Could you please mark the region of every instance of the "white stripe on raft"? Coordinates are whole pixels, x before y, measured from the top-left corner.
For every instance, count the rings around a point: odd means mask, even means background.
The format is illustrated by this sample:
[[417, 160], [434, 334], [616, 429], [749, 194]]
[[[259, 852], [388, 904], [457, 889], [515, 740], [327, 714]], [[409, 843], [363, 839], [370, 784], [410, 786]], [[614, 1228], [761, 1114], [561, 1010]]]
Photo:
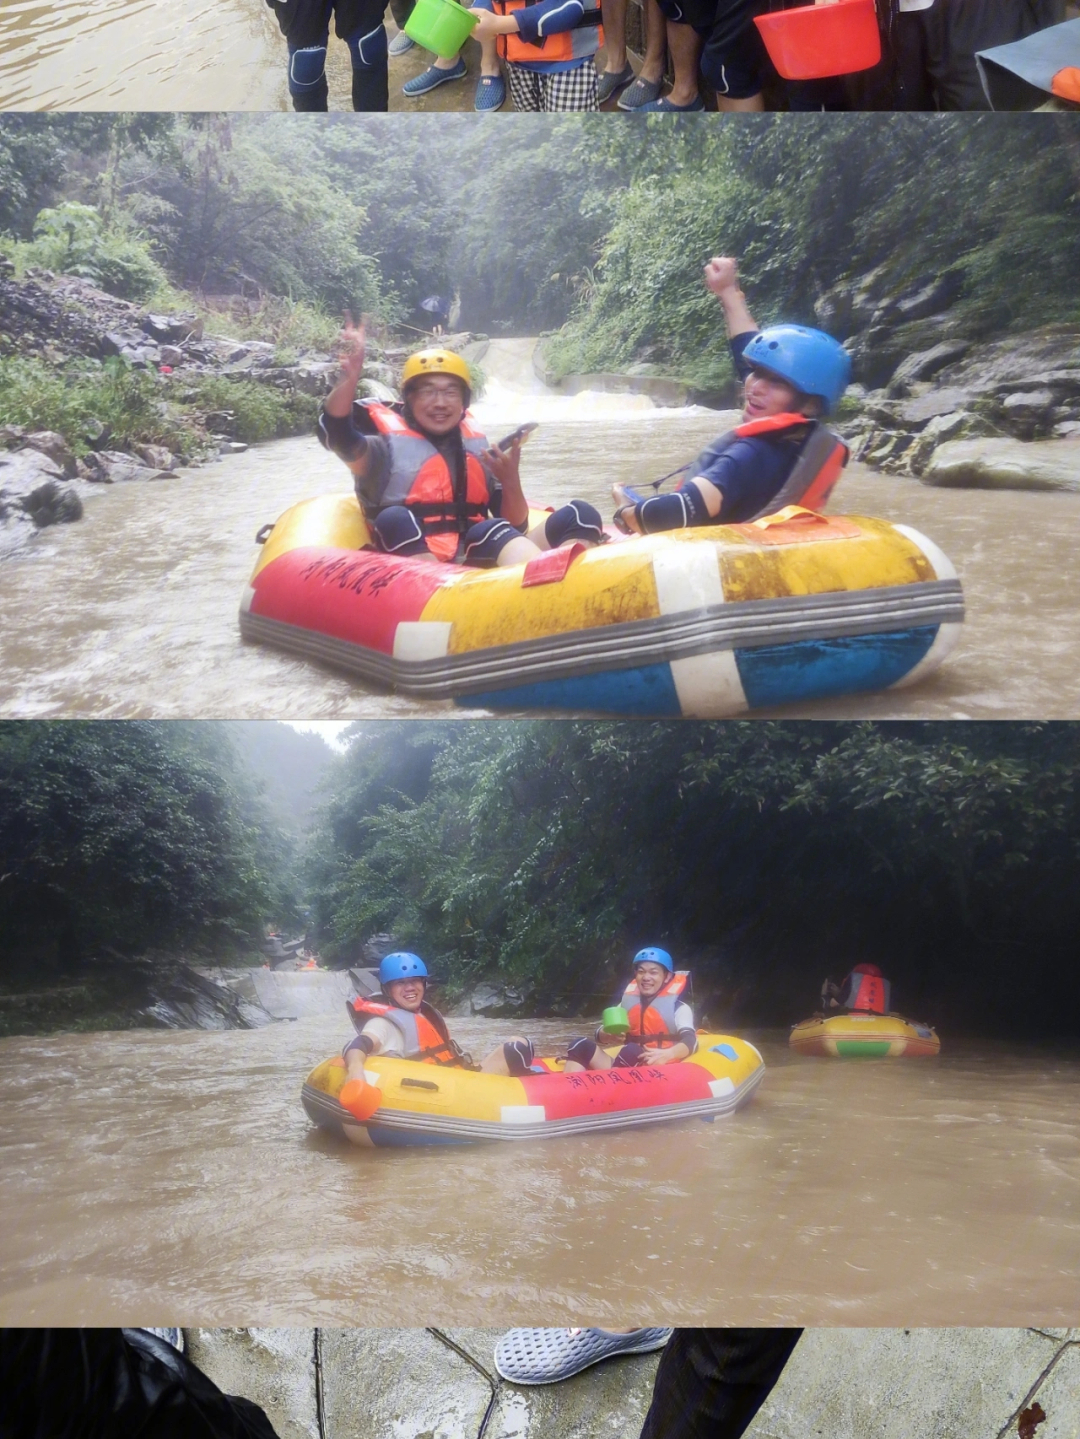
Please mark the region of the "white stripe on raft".
[[394, 637], [393, 658], [400, 661], [421, 661], [447, 657], [453, 623], [444, 621], [402, 621], [397, 624]]
[[530, 1105], [522, 1106], [502, 1105], [501, 1110], [501, 1118], [503, 1123], [517, 1124], [544, 1123], [547, 1117], [545, 1107]]
[[749, 707], [738, 670], [734, 651], [729, 648], [708, 654], [670, 661], [669, 666], [683, 718], [708, 719], [724, 717], [748, 711]]
[[[889, 688], [894, 689], [904, 688], [919, 683], [926, 674], [938, 668], [958, 644], [961, 632], [961, 623], [941, 623], [931, 647], [920, 661]], [[957, 573], [951, 561], [934, 542], [910, 526], [898, 524], [893, 527], [919, 547], [935, 571], [935, 578], [939, 580], [958, 579]]]
[[[696, 546], [673, 544], [655, 552], [652, 561], [659, 611], [664, 616], [720, 605], [725, 602], [716, 549], [711, 545]], [[749, 708], [733, 651], [725, 648], [709, 654], [671, 660], [670, 670], [683, 718], [705, 719], [745, 712]]]
[[671, 544], [667, 547], [657, 549], [651, 558], [660, 615], [664, 616], [722, 604], [725, 600], [720, 574], [716, 548], [712, 545]]

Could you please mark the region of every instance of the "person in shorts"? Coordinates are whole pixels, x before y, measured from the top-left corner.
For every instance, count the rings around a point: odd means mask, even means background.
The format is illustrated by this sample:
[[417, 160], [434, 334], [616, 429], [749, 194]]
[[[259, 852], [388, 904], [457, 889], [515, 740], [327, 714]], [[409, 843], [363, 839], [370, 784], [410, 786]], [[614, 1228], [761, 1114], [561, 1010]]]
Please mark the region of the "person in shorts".
[[522, 0], [477, 0], [472, 10], [479, 16], [473, 37], [482, 42], [496, 36], [500, 55], [506, 63], [507, 78], [514, 107], [518, 112], [587, 112], [599, 110], [597, 73], [594, 58], [603, 41], [599, 0], [543, 0], [531, 5]]

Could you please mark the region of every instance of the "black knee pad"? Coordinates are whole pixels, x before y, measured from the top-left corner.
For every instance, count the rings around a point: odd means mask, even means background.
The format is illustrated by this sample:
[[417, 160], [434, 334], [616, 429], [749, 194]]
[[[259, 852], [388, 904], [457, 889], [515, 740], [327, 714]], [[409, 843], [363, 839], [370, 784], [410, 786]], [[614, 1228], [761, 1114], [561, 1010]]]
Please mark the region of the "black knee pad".
[[635, 1067], [646, 1063], [644, 1047], [634, 1042], [628, 1042], [621, 1047], [613, 1062], [613, 1068]]
[[521, 1076], [530, 1072], [535, 1056], [534, 1047], [530, 1039], [515, 1039], [504, 1043], [503, 1048], [504, 1057], [510, 1074], [514, 1076]]
[[552, 512], [545, 522], [545, 535], [552, 549], [570, 540], [580, 540], [596, 544], [604, 540], [603, 521], [598, 510], [588, 502], [574, 500]]
[[368, 33], [347, 38], [352, 64], [352, 101], [354, 112], [384, 112], [388, 110], [388, 44], [385, 26], [381, 23]]
[[521, 537], [521, 533], [506, 520], [499, 518], [488, 518], [471, 525], [464, 537], [464, 561], [466, 565], [478, 567], [490, 567], [496, 564], [502, 549], [514, 539]]
[[369, 523], [375, 543], [380, 551], [398, 556], [409, 556], [426, 555], [430, 553], [421, 524], [413, 512], [403, 505], [396, 505], [384, 510]]
[[582, 1065], [584, 1068], [588, 1068], [597, 1050], [596, 1042], [587, 1038], [576, 1038], [567, 1048], [567, 1059]]
[[327, 48], [324, 43], [297, 48], [289, 47], [288, 84], [294, 111], [327, 111], [328, 91], [325, 70]]

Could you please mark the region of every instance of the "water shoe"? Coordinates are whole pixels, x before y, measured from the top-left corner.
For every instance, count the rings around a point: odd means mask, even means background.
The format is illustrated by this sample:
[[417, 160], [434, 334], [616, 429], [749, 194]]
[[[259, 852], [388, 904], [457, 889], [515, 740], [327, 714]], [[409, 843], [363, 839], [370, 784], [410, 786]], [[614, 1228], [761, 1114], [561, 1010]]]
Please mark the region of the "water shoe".
[[520, 1385], [541, 1385], [564, 1380], [605, 1359], [616, 1355], [645, 1353], [664, 1347], [673, 1332], [671, 1328], [643, 1328], [620, 1334], [596, 1328], [520, 1328], [508, 1330], [496, 1346], [494, 1358], [497, 1371], [505, 1379]]

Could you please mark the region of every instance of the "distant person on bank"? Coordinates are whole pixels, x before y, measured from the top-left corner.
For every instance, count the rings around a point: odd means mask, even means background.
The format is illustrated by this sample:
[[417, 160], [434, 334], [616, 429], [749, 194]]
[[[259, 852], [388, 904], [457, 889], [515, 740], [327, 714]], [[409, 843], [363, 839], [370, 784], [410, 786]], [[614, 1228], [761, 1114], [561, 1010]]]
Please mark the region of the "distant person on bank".
[[505, 449], [492, 447], [468, 414], [472, 393], [471, 373], [465, 359], [448, 349], [427, 349], [411, 355], [404, 366], [401, 403], [387, 405], [355, 399], [365, 360], [364, 328], [348, 321], [341, 337], [342, 378], [326, 400], [317, 425], [321, 442], [348, 465], [376, 548], [387, 553], [484, 567], [523, 564], [547, 550], [577, 541], [591, 546], [604, 541], [603, 520], [595, 507], [578, 499], [560, 507], [529, 529], [529, 507], [519, 480], [520, 440]]
[[[733, 257], [713, 257], [704, 268], [704, 282], [721, 304], [736, 370], [744, 377], [743, 423], [705, 449], [688, 468], [689, 476], [675, 492], [646, 497], [619, 483], [612, 488], [617, 505], [616, 524], [631, 533], [642, 534], [688, 527], [745, 522], [788, 504], [804, 503], [814, 508], [824, 479], [824, 469], [803, 462], [812, 430], [838, 403], [850, 381], [851, 359], [838, 341], [818, 330], [797, 325], [776, 325], [760, 331], [738, 283], [737, 262]], [[836, 443], [819, 447], [823, 466], [836, 464]]]

